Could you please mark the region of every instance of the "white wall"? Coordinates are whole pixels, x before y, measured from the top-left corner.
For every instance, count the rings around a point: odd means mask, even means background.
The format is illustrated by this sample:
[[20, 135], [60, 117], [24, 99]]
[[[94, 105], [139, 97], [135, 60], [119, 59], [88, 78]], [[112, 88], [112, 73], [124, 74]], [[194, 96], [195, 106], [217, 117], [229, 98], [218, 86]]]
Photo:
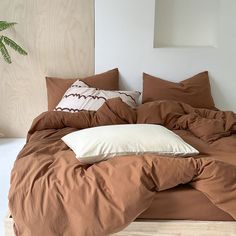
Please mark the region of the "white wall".
[[219, 0], [156, 0], [155, 27], [155, 38], [154, 43], [155, 47], [182, 46], [217, 46], [218, 35], [217, 34], [218, 30], [219, 10]]
[[218, 107], [224, 109], [230, 109], [236, 111], [236, 72], [236, 13], [235, 15], [236, 4], [235, 0], [220, 0], [218, 32], [218, 48], [153, 48], [154, 38], [155, 6], [155, 0], [95, 0], [95, 68], [97, 73], [115, 67], [119, 68], [122, 76], [121, 85], [127, 89], [142, 89], [142, 72], [146, 72], [171, 81], [179, 81], [197, 73], [206, 70], [210, 72], [213, 94], [215, 100]]

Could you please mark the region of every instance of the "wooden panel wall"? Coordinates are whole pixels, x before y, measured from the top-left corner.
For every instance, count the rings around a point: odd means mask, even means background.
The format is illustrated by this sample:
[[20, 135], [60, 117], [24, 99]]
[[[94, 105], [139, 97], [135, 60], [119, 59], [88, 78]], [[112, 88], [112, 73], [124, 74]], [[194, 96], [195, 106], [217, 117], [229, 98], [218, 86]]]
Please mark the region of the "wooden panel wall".
[[0, 56], [0, 132], [4, 133], [8, 137], [25, 137], [33, 118], [47, 109], [47, 100], [45, 80], [45, 76], [71, 77], [84, 76], [90, 75], [94, 73], [94, 0], [33, 0], [0, 0], [0, 12], [1, 20], [15, 21], [19, 23], [14, 29], [1, 32], [0, 33], [10, 36], [27, 50], [29, 55], [25, 57], [21, 56], [10, 50], [13, 62], [11, 65], [6, 64]]

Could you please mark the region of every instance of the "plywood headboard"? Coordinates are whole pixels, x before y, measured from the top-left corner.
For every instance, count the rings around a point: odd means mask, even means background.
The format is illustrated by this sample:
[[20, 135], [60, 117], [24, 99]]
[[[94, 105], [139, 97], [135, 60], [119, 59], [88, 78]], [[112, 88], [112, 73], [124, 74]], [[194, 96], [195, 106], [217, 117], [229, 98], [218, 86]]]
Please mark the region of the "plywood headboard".
[[86, 76], [94, 73], [94, 0], [52, 0], [48, 1], [40, 0], [35, 1], [29, 0], [17, 1], [19, 0], [0, 0], [0, 10], [1, 20], [14, 21], [19, 23], [14, 29], [7, 31], [3, 31], [25, 48], [28, 52], [29, 56], [23, 57], [11, 51], [13, 64], [8, 65], [0, 57], [0, 131], [4, 133], [6, 137], [25, 137], [33, 118], [47, 109], [47, 100], [45, 80], [45, 76], [71, 77]]

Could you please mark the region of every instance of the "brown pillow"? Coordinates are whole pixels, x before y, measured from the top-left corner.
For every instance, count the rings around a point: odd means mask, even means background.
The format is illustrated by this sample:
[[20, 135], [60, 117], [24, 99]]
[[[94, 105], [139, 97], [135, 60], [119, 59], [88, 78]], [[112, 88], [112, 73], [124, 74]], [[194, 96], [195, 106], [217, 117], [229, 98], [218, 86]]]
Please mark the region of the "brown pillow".
[[146, 103], [151, 101], [160, 100], [171, 100], [180, 101], [188, 104], [192, 106], [197, 108], [201, 108], [216, 109], [211, 93], [210, 83], [207, 70], [194, 76], [179, 83], [170, 82], [144, 73], [143, 76], [143, 94], [142, 103]]
[[[46, 77], [46, 81], [48, 100], [48, 110], [53, 110], [60, 101], [63, 96], [67, 90], [78, 78], [76, 79], [65, 79], [49, 77]], [[100, 89], [107, 90], [119, 90], [119, 72], [117, 68], [103, 73], [88, 77], [80, 79], [81, 81], [85, 82], [88, 86]]]

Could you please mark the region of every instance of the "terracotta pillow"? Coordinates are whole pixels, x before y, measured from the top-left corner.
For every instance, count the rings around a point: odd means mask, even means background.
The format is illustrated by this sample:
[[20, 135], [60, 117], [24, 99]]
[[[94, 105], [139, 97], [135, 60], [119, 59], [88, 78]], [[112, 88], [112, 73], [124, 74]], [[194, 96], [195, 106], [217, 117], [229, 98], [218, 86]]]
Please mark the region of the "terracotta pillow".
[[149, 75], [144, 73], [143, 76], [143, 94], [142, 103], [145, 103], [157, 100], [171, 100], [180, 101], [188, 104], [192, 106], [197, 108], [201, 108], [216, 109], [211, 93], [210, 83], [207, 70], [194, 76], [188, 79], [184, 80], [179, 83], [176, 83], [160, 79], [160, 78]]
[[[53, 110], [60, 101], [67, 90], [72, 84], [78, 80], [78, 78], [76, 79], [64, 79], [60, 78], [46, 77], [46, 81], [48, 100], [48, 110]], [[105, 90], [119, 90], [119, 72], [117, 68], [112, 70], [111, 70], [101, 74], [99, 74], [85, 78], [79, 79], [84, 82], [89, 86]]]

